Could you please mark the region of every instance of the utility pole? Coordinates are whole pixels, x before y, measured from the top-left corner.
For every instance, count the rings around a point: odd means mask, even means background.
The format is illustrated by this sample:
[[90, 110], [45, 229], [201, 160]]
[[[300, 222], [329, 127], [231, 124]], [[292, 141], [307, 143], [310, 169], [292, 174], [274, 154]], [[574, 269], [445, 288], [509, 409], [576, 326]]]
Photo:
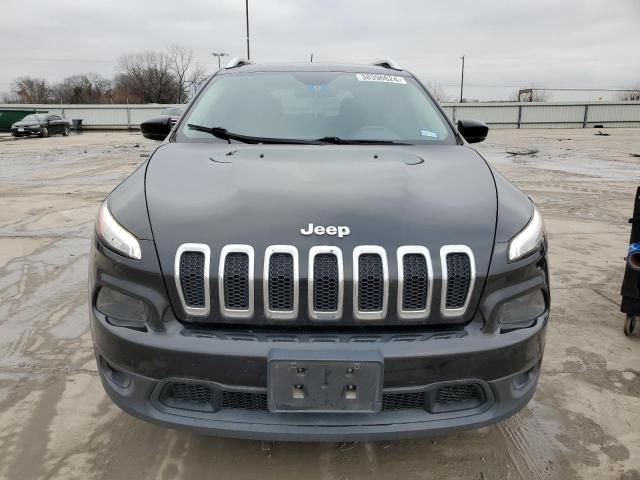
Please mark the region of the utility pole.
[[250, 44], [249, 25], [248, 0], [245, 0], [246, 25], [246, 31], [247, 51], [247, 60], [250, 60]]
[[218, 69], [222, 68], [221, 67], [221, 57], [228, 56], [228, 54], [226, 53], [217, 52], [213, 52], [212, 55], [218, 58]]
[[461, 58], [462, 62], [461, 77], [460, 98], [460, 103], [464, 102], [463, 101], [463, 96], [464, 76], [464, 66], [465, 58], [463, 55]]

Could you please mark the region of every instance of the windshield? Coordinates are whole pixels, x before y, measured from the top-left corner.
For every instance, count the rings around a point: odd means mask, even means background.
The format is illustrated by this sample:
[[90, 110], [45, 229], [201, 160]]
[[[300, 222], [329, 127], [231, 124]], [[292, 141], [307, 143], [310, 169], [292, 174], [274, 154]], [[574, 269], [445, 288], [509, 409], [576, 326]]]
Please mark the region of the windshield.
[[192, 126], [214, 127], [224, 129], [235, 134], [273, 139], [312, 140], [333, 137], [355, 141], [385, 141], [415, 144], [442, 143], [455, 143], [452, 133], [439, 111], [417, 81], [411, 77], [362, 73], [336, 72], [260, 72], [217, 76], [198, 98], [181, 125], [177, 141], [226, 141], [203, 131], [195, 130]]
[[32, 114], [25, 116], [22, 120], [22, 122], [43, 122], [44, 120], [44, 116]]

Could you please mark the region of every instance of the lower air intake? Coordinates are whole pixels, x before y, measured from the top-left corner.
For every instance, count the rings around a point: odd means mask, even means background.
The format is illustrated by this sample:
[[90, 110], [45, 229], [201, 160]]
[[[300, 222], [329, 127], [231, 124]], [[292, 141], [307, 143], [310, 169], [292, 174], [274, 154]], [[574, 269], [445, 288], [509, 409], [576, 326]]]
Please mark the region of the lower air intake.
[[437, 389], [435, 397], [435, 401], [431, 409], [433, 413], [438, 413], [450, 411], [462, 410], [476, 408], [483, 404], [485, 400], [484, 394], [482, 389], [479, 385], [472, 383], [454, 384], [442, 386]]
[[214, 393], [212, 389], [206, 385], [194, 383], [189, 383], [173, 382], [165, 385], [160, 395], [161, 402], [167, 406], [180, 409], [207, 412], [212, 412], [216, 410], [214, 406]]
[[267, 394], [262, 393], [240, 392], [235, 392], [225, 391], [223, 394], [223, 400], [222, 407], [225, 409], [252, 410], [268, 410]]

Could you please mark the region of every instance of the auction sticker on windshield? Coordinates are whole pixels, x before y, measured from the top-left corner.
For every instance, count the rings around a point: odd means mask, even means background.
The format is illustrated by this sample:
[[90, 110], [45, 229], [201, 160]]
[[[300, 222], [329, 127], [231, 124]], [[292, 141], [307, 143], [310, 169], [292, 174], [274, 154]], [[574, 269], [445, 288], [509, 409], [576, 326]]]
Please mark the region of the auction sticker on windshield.
[[363, 81], [378, 82], [387, 83], [406, 84], [406, 80], [401, 76], [397, 76], [382, 74], [357, 73], [356, 77], [358, 81]]

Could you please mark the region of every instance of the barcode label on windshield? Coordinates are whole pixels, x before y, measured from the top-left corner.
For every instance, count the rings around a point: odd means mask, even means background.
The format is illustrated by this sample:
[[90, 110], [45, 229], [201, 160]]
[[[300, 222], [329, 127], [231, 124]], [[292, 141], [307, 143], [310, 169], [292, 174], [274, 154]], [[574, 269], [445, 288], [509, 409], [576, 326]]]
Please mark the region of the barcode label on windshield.
[[358, 81], [380, 82], [385, 83], [406, 84], [406, 80], [401, 76], [397, 76], [382, 74], [357, 73], [356, 77]]

